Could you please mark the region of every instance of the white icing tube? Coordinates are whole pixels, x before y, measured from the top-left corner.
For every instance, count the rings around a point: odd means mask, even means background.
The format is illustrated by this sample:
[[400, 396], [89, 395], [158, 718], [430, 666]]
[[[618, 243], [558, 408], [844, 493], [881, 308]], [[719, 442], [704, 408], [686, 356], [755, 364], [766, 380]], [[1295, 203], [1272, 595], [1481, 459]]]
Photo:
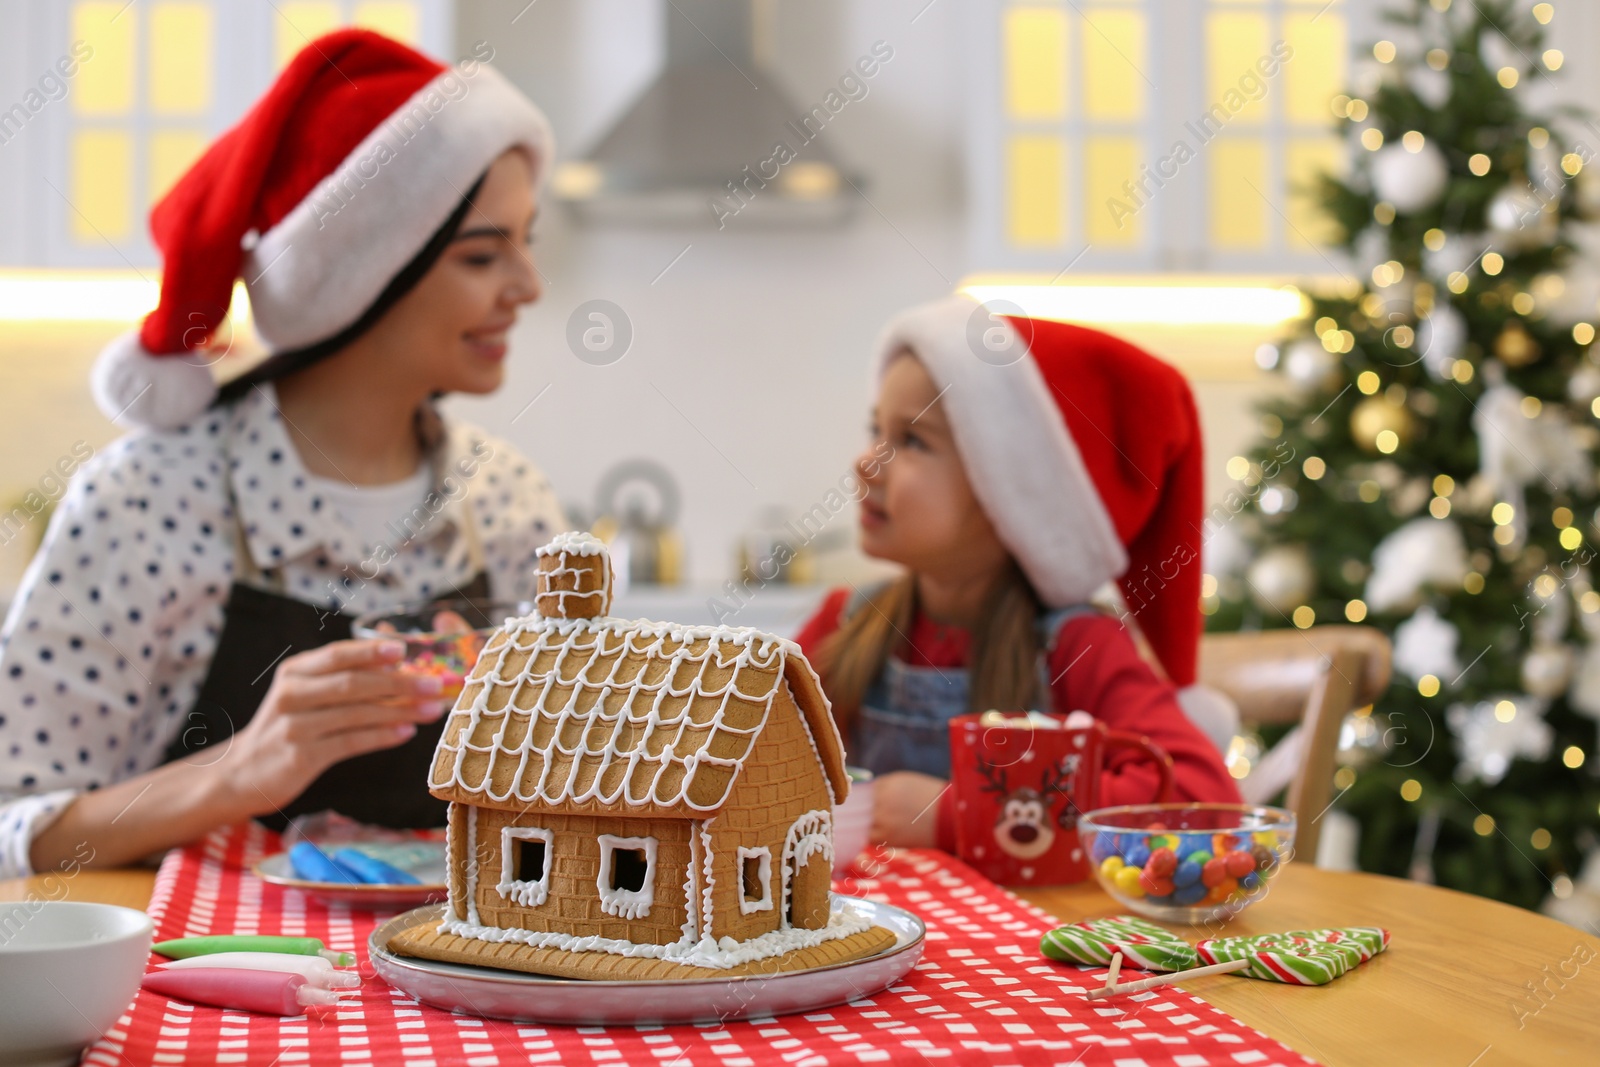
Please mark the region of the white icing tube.
[[160, 969], [173, 970], [200, 968], [243, 969], [298, 974], [305, 978], [308, 984], [319, 989], [339, 989], [360, 987], [361, 977], [357, 972], [336, 970], [328, 960], [318, 956], [303, 956], [264, 952], [225, 952], [198, 956], [166, 962]]

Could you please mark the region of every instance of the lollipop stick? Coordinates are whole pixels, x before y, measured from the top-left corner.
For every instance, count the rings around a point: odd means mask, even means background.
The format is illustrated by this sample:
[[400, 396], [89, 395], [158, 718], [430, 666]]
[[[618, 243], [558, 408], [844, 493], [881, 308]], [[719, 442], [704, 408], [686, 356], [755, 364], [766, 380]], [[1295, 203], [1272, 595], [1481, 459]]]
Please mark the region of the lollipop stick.
[[1243, 969], [1250, 965], [1250, 959], [1240, 959], [1192, 969], [1165, 974], [1124, 985], [1095, 990], [1086, 994], [1087, 999], [1098, 999], [1112, 995], [1136, 992], [1193, 978], [1207, 975], [1225, 973]]
[[1123, 957], [1120, 951], [1113, 954], [1110, 962], [1104, 991], [1108, 994], [1116, 991], [1116, 982]]

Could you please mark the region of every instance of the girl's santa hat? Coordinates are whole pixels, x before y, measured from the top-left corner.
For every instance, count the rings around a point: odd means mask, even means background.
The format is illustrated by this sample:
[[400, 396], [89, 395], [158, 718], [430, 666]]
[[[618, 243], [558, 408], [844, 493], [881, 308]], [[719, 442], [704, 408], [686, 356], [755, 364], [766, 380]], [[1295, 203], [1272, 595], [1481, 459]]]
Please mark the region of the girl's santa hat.
[[1065, 323], [1001, 315], [967, 298], [955, 297], [906, 311], [890, 323], [879, 347], [878, 374], [905, 348], [918, 356], [938, 389], [975, 494], [1000, 537], [1048, 608], [1082, 603], [1113, 578], [1167, 676], [1181, 688], [1194, 683], [1202, 621], [1200, 609], [1203, 479], [1200, 423], [1188, 384], [1176, 370], [1137, 347], [1101, 332]]
[[159, 303], [138, 330], [115, 339], [101, 354], [90, 377], [98, 406], [122, 425], [173, 428], [204, 412], [218, 392], [203, 348], [226, 316], [235, 278], [244, 278], [258, 332], [273, 350], [297, 350], [333, 337], [356, 322], [448, 218], [486, 168], [505, 150], [521, 147], [531, 159], [536, 187], [554, 149], [548, 122], [538, 108], [490, 66], [469, 62], [453, 69], [372, 31], [346, 28], [307, 44], [239, 124], [221, 136], [153, 209], [150, 229], [164, 262]]

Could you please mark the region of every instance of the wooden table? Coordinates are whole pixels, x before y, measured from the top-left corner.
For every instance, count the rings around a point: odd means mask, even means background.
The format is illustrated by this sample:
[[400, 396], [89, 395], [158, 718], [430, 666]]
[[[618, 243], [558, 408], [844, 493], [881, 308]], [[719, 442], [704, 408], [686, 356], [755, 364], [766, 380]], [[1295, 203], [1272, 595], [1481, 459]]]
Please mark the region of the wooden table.
[[[1600, 1062], [1600, 940], [1537, 914], [1451, 891], [1383, 877], [1289, 865], [1264, 899], [1219, 932], [1231, 936], [1335, 925], [1381, 925], [1393, 931], [1392, 949], [1326, 987], [1290, 987], [1226, 975], [1201, 978], [1183, 987], [1235, 1017], [1329, 1067], [1425, 1066], [1481, 1067], [1518, 1063], [1541, 1067]], [[69, 879], [42, 877], [0, 882], [0, 900], [35, 898], [98, 901], [145, 908], [155, 880], [151, 870], [83, 871]], [[1018, 895], [1064, 921], [1116, 913], [1115, 904], [1092, 883], [1063, 888], [1019, 890]], [[1173, 927], [1194, 937], [1194, 928]]]

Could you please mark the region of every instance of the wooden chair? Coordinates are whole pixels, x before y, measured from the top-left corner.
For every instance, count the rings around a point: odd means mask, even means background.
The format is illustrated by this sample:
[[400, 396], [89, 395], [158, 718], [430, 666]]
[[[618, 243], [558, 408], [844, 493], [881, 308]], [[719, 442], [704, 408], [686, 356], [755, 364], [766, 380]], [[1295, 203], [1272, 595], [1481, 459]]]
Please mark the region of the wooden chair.
[[1349, 712], [1373, 703], [1390, 683], [1391, 643], [1382, 632], [1367, 626], [1331, 625], [1298, 629], [1204, 635], [1201, 644], [1199, 681], [1228, 695], [1239, 707], [1243, 722], [1258, 725], [1298, 723], [1298, 727], [1262, 758], [1242, 785], [1256, 784], [1250, 793], [1271, 795], [1288, 782], [1286, 805], [1297, 817], [1295, 852], [1305, 862], [1315, 862], [1323, 815], [1331, 804], [1336, 755], [1341, 727]]

